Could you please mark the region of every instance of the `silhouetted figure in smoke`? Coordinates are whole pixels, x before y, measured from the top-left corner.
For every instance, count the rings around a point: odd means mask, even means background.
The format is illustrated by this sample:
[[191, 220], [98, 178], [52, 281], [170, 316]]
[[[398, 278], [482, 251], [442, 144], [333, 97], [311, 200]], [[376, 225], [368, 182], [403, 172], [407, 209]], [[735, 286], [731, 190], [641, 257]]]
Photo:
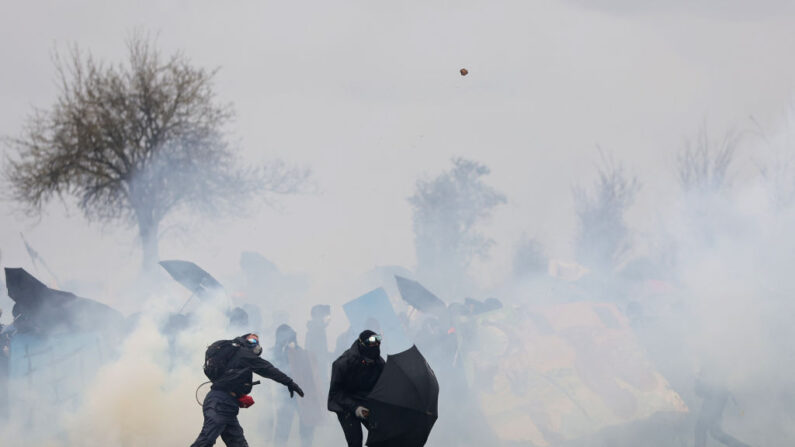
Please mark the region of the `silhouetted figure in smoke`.
[[306, 350], [313, 355], [317, 363], [319, 370], [323, 372], [323, 378], [327, 383], [328, 379], [328, 367], [331, 361], [327, 343], [327, 329], [330, 319], [330, 306], [326, 305], [316, 305], [312, 307], [310, 314], [312, 319], [307, 323], [307, 329], [305, 345]]
[[333, 354], [336, 357], [338, 357], [344, 353], [348, 349], [349, 345], [349, 340], [356, 337], [355, 329], [351, 325], [344, 332], [338, 335], [335, 342], [335, 346]]
[[229, 319], [229, 323], [228, 328], [232, 331], [249, 327], [249, 317], [247, 312], [243, 308], [239, 307], [235, 307], [227, 313]]
[[[284, 395], [278, 398], [274, 442], [275, 447], [286, 446], [291, 431], [293, 420], [297, 413], [299, 417], [299, 431], [302, 447], [311, 447], [314, 435], [314, 426], [306, 422], [298, 410], [297, 402]], [[282, 324], [276, 329], [275, 342], [272, 355], [274, 365], [295, 378], [297, 372], [291, 369], [290, 357], [302, 349], [297, 345], [296, 333], [288, 324]]]
[[695, 393], [704, 399], [704, 401], [696, 422], [694, 447], [705, 447], [708, 433], [712, 438], [729, 447], [751, 447], [740, 441], [723, 431], [721, 424], [724, 409], [731, 395], [728, 390], [720, 386], [706, 382], [703, 377], [697, 377], [695, 385]]
[[[447, 316], [426, 318], [415, 335], [415, 343], [425, 355], [429, 364], [433, 365], [439, 383], [440, 391], [446, 398], [439, 401], [439, 413], [447, 415], [445, 419], [437, 422], [435, 440], [443, 445], [496, 445], [496, 440], [480, 409], [477, 394], [470, 389], [461, 357], [463, 351], [473, 340], [472, 323], [465, 324], [466, 319], [472, 316], [472, 311], [467, 305], [460, 303], [452, 303], [447, 307]], [[501, 307], [495, 299], [491, 298], [482, 304], [493, 310]], [[471, 298], [469, 304], [477, 303]]]
[[296, 393], [303, 398], [304, 394], [300, 387], [288, 376], [260, 356], [262, 349], [259, 343], [259, 337], [255, 334], [246, 334], [233, 340], [230, 355], [222, 367], [223, 373], [213, 383], [210, 391], [204, 399], [203, 408], [204, 421], [202, 429], [198, 437], [191, 447], [209, 447], [214, 445], [219, 435], [228, 447], [248, 447], [247, 443], [237, 417], [240, 408], [246, 408], [254, 404], [253, 400], [249, 395], [254, 384], [252, 372], [287, 386], [291, 397]]
[[185, 330], [190, 326], [191, 322], [189, 317], [180, 313], [171, 313], [162, 328], [162, 332], [165, 336], [168, 343], [169, 361], [169, 371], [171, 371], [180, 360], [184, 360], [186, 359], [184, 355], [177, 347], [177, 338], [181, 332]]
[[445, 376], [453, 366], [458, 349], [457, 342], [457, 337], [453, 327], [444, 325], [442, 319], [435, 316], [430, 316], [423, 320], [414, 338], [415, 343], [425, 355], [425, 356], [434, 367], [437, 375]]
[[363, 442], [362, 424], [369, 429], [368, 422], [369, 410], [364, 406], [366, 397], [375, 385], [384, 368], [385, 363], [380, 354], [381, 336], [370, 330], [364, 330], [350, 348], [332, 363], [331, 380], [328, 399], [328, 410], [336, 413], [349, 447], [361, 447]]

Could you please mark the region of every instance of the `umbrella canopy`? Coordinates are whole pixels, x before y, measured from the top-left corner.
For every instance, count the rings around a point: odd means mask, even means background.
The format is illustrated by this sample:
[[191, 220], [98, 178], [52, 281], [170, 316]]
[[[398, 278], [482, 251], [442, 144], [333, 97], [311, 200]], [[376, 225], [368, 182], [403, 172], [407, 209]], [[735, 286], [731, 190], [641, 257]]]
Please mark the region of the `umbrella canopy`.
[[167, 260], [158, 262], [174, 279], [200, 298], [206, 298], [211, 296], [212, 291], [222, 290], [223, 288], [221, 284], [207, 272], [194, 263], [188, 261], [178, 260]]
[[15, 323], [21, 331], [33, 330], [41, 332], [52, 333], [64, 331], [68, 332], [111, 329], [119, 329], [124, 321], [123, 316], [117, 311], [106, 305], [96, 301], [76, 296], [72, 293], [49, 288], [22, 268], [6, 268], [5, 273], [8, 292], [8, 296], [16, 303], [13, 310], [13, 314], [20, 317]]
[[412, 306], [423, 312], [433, 313], [444, 312], [446, 306], [444, 302], [423, 286], [419, 282], [395, 275], [395, 278], [402, 298]]
[[367, 400], [368, 407], [371, 411], [369, 418], [370, 425], [367, 446], [386, 446], [419, 447], [424, 445], [438, 416], [438, 401], [439, 387], [435, 374], [415, 345], [409, 349], [396, 355], [389, 355], [383, 371]]

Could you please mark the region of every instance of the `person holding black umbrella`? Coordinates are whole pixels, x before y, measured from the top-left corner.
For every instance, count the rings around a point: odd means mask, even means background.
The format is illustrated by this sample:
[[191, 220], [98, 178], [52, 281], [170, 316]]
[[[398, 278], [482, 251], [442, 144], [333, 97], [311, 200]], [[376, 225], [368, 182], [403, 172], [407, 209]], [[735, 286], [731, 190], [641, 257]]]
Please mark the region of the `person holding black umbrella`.
[[349, 447], [362, 447], [363, 439], [362, 425], [369, 429], [368, 419], [370, 410], [364, 406], [368, 395], [375, 385], [384, 369], [385, 362], [380, 355], [381, 336], [371, 330], [364, 330], [349, 349], [342, 354], [332, 365], [331, 378], [328, 400], [328, 410], [336, 413]]

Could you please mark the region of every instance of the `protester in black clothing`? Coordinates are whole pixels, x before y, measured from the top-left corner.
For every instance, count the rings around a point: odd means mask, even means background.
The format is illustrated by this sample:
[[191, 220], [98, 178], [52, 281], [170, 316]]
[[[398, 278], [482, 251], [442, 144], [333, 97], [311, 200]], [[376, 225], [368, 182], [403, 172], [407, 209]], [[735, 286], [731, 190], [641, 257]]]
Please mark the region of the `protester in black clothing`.
[[236, 351], [225, 365], [225, 372], [213, 384], [203, 403], [204, 424], [198, 437], [191, 447], [212, 447], [219, 435], [228, 447], [248, 447], [247, 443], [237, 417], [240, 407], [246, 408], [254, 403], [249, 395], [254, 384], [252, 372], [287, 386], [291, 397], [296, 393], [303, 398], [304, 394], [300, 387], [289, 377], [270, 363], [258, 356], [263, 352], [259, 342], [259, 337], [255, 334], [246, 334], [234, 340]]
[[312, 319], [307, 323], [307, 330], [305, 340], [305, 349], [315, 357], [318, 367], [323, 372], [325, 383], [329, 380], [327, 375], [328, 367], [331, 361], [327, 343], [327, 336], [326, 332], [330, 319], [330, 305], [316, 305], [312, 307], [310, 314]]
[[721, 423], [724, 409], [729, 399], [732, 398], [731, 393], [725, 388], [714, 383], [708, 383], [702, 375], [696, 379], [695, 388], [695, 393], [704, 399], [702, 407], [696, 422], [694, 447], [705, 447], [707, 443], [707, 434], [717, 441], [729, 447], [750, 447], [722, 430]]
[[364, 405], [367, 394], [372, 390], [384, 368], [385, 362], [380, 356], [381, 336], [370, 330], [364, 330], [352, 346], [339, 357], [332, 365], [331, 380], [328, 401], [328, 410], [336, 413], [349, 447], [362, 447], [363, 438], [362, 425], [369, 428], [367, 422], [369, 411]]
[[[283, 396], [276, 398], [277, 411], [274, 438], [274, 446], [279, 447], [287, 445], [294, 418], [298, 413], [299, 425], [299, 433], [302, 447], [311, 447], [314, 436], [314, 425], [308, 423], [300, 412], [296, 401]], [[296, 333], [288, 324], [283, 324], [276, 328], [275, 342], [272, 355], [274, 365], [295, 377], [300, 372], [292, 370], [290, 356], [297, 356], [302, 350], [297, 343]]]

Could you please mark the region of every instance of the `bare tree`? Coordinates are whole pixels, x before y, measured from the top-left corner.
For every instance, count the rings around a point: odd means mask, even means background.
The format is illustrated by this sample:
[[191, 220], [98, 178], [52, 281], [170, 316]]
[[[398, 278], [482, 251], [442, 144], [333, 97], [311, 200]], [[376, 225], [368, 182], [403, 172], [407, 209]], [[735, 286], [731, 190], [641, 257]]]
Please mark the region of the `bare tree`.
[[715, 141], [709, 138], [705, 125], [702, 125], [695, 139], [689, 139], [685, 141], [685, 145], [678, 155], [676, 162], [676, 169], [680, 185], [684, 191], [690, 193], [711, 194], [726, 190], [731, 185], [728, 173], [731, 164], [735, 157], [739, 141], [739, 135], [732, 131], [726, 132], [721, 140]]
[[491, 216], [495, 207], [506, 202], [505, 196], [484, 183], [481, 178], [490, 172], [486, 166], [477, 162], [455, 157], [452, 168], [431, 180], [417, 180], [415, 193], [409, 200], [413, 210], [413, 221], [418, 267], [418, 273], [440, 290], [445, 290], [449, 293], [458, 293], [465, 281], [467, 268], [474, 259], [485, 257], [494, 242], [478, 231], [478, 226]]
[[613, 270], [630, 248], [629, 232], [624, 219], [626, 211], [632, 205], [641, 185], [635, 177], [628, 177], [622, 165], [615, 162], [612, 157], [600, 150], [601, 164], [597, 167], [598, 177], [590, 190], [578, 185], [573, 188], [573, 193], [578, 232], [575, 242], [576, 256], [579, 262], [598, 270]]
[[163, 219], [182, 208], [210, 216], [241, 209], [252, 195], [294, 193], [306, 180], [308, 172], [287, 168], [278, 161], [259, 167], [240, 167], [236, 151], [228, 142], [224, 129], [233, 116], [232, 106], [218, 102], [212, 82], [217, 71], [196, 67], [182, 52], [163, 58], [150, 37], [135, 34], [128, 41], [127, 64], [104, 65], [74, 46], [65, 61], [56, 53], [55, 60], [59, 89], [57, 99], [49, 109], [34, 111], [19, 137], [4, 139], [14, 154], [7, 158], [3, 173], [10, 187], [10, 197], [23, 204], [29, 214], [40, 215], [43, 205], [55, 197], [74, 196], [81, 211], [89, 221], [110, 222], [121, 221], [137, 226], [142, 245], [144, 266], [149, 267], [158, 260], [158, 232]]

